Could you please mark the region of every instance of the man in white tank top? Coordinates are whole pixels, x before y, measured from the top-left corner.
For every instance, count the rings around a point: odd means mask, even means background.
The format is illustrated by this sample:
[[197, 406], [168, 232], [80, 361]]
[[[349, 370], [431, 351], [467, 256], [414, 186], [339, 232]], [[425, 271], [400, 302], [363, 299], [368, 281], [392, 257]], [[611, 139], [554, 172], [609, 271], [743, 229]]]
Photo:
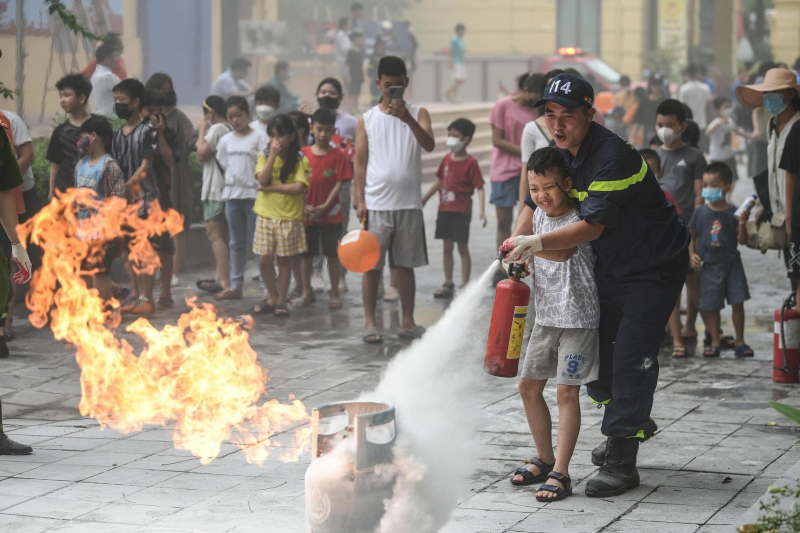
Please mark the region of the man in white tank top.
[[415, 280], [414, 269], [428, 264], [422, 209], [421, 181], [422, 177], [421, 151], [433, 152], [435, 144], [429, 113], [425, 108], [404, 102], [399, 88], [405, 88], [408, 84], [405, 62], [398, 57], [388, 56], [380, 60], [376, 84], [382, 94], [381, 103], [368, 111], [360, 118], [357, 126], [354, 185], [357, 216], [377, 238], [381, 245], [381, 257], [375, 268], [363, 275], [363, 298], [366, 326], [363, 341], [369, 343], [380, 343], [384, 339], [376, 327], [375, 314], [379, 281], [384, 266], [385, 256], [388, 250], [390, 267], [397, 269], [403, 323], [397, 333], [399, 337], [412, 339], [420, 337], [426, 331], [414, 321]]

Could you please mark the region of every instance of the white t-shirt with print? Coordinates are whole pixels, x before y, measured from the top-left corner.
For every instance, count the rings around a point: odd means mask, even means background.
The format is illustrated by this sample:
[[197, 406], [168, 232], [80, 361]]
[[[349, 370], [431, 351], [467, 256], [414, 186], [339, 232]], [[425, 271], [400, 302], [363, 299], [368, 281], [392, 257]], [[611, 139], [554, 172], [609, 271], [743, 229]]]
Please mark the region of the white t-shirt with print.
[[[598, 328], [600, 316], [598, 293], [593, 274], [596, 258], [590, 244], [585, 243], [580, 245], [572, 258], [565, 262], [557, 262], [535, 257], [534, 270], [535, 323], [542, 326], [562, 328]], [[558, 217], [550, 217], [541, 209], [535, 209], [534, 214], [534, 232], [538, 234], [548, 233], [580, 220], [576, 209]]]
[[222, 192], [222, 201], [236, 199], [256, 199], [258, 191], [258, 182], [255, 176], [256, 163], [258, 153], [266, 149], [267, 145], [267, 137], [262, 131], [253, 130], [246, 136], [242, 137], [236, 136], [234, 132], [227, 133], [220, 140], [217, 146], [217, 158], [225, 170], [224, 188]]
[[218, 144], [223, 136], [232, 131], [231, 126], [226, 123], [218, 123], [212, 125], [207, 131], [204, 139], [209, 146], [215, 157], [213, 157], [203, 163], [203, 167], [201, 197], [201, 201], [222, 201], [222, 194], [224, 186], [224, 177], [222, 172], [219, 167], [217, 153], [218, 149]]
[[707, 129], [715, 128], [709, 136], [710, 145], [709, 146], [709, 159], [712, 161], [727, 161], [734, 157], [734, 152], [732, 142], [735, 126], [732, 119], [724, 119], [718, 116], [709, 124]]

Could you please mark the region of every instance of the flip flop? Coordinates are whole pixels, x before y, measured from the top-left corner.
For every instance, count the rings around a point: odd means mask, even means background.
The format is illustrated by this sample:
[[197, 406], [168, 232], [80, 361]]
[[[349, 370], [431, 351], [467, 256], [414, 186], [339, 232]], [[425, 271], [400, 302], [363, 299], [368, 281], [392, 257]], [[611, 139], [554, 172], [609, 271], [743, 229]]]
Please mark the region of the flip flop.
[[719, 358], [720, 356], [720, 348], [715, 346], [709, 346], [707, 347], [706, 347], [703, 353], [703, 357], [708, 358]]
[[274, 316], [282, 318], [287, 318], [291, 315], [287, 304], [275, 304]]
[[378, 344], [383, 343], [383, 338], [377, 328], [370, 328], [365, 330], [362, 337], [363, 342], [370, 344]]
[[164, 296], [160, 296], [158, 300], [157, 301], [157, 306], [161, 308], [169, 309], [174, 307], [174, 301], [172, 298]]
[[404, 339], [409, 339], [413, 340], [422, 337], [426, 331], [426, 328], [418, 324], [412, 331], [408, 332], [400, 330], [396, 333], [398, 337]]
[[207, 292], [218, 293], [224, 290], [224, 288], [217, 280], [209, 279], [199, 280], [196, 284], [199, 289]]
[[342, 305], [341, 300], [338, 298], [331, 298], [328, 305], [329, 309], [341, 309]]
[[6, 342], [11, 342], [14, 338], [14, 334], [11, 327], [6, 327], [4, 331], [4, 334]]
[[226, 289], [214, 295], [214, 298], [219, 301], [230, 300], [242, 300], [242, 291], [235, 289]]
[[687, 356], [686, 348], [683, 346], [673, 346], [673, 348], [671, 356], [678, 359], [686, 358]]

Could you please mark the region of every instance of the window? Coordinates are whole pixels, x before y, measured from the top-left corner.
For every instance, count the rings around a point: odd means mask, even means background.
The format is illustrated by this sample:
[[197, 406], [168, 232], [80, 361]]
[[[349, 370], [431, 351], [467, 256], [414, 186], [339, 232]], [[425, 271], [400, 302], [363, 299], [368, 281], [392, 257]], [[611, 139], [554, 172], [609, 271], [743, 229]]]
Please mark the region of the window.
[[600, 20], [601, 0], [557, 0], [557, 7], [557, 47], [567, 47], [571, 46], [582, 48], [586, 54], [600, 54]]

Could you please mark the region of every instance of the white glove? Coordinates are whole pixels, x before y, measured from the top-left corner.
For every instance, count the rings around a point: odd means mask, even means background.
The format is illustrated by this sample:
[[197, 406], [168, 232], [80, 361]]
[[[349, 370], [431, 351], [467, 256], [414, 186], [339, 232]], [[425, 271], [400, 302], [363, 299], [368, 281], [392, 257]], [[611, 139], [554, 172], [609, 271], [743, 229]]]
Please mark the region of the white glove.
[[13, 280], [17, 284], [26, 284], [31, 278], [32, 265], [26, 249], [21, 243], [16, 243], [12, 245], [12, 258], [16, 263], [18, 268], [18, 272], [14, 274]]
[[504, 260], [505, 263], [520, 263], [525, 261], [532, 255], [543, 250], [542, 240], [538, 234], [527, 236], [517, 236], [510, 242], [510, 246], [514, 248], [509, 252]]

